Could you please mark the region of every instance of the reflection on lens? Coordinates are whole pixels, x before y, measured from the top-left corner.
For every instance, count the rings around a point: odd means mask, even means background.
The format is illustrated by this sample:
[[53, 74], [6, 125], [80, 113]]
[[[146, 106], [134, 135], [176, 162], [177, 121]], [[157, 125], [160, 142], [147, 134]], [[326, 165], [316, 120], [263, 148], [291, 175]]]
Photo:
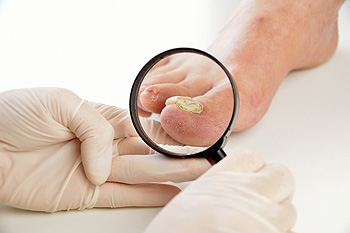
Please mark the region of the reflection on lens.
[[178, 154], [187, 155], [195, 154], [204, 151], [206, 148], [207, 150], [207, 147], [203, 147], [185, 146], [181, 146], [165, 145], [158, 145], [165, 150], [173, 152]]

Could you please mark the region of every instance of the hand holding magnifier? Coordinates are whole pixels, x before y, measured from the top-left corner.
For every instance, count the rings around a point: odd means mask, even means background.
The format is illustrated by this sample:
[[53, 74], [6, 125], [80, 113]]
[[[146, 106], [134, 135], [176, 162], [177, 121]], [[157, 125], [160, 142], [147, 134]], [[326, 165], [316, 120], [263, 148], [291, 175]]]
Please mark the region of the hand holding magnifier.
[[[143, 140], [154, 150], [165, 155], [182, 158], [189, 157], [205, 157], [217, 162], [226, 156], [223, 149], [232, 130], [238, 116], [239, 100], [236, 86], [230, 74], [224, 66], [215, 58], [211, 55], [203, 51], [191, 48], [179, 48], [166, 51], [154, 57], [142, 68], [133, 84], [130, 99], [130, 113], [135, 129]], [[178, 147], [166, 146], [156, 143], [154, 139], [146, 131], [142, 124], [142, 117], [149, 117], [160, 121], [162, 126], [166, 133], [176, 141], [175, 145], [182, 145], [185, 149], [179, 151]], [[201, 93], [203, 83], [197, 82], [194, 79], [185, 79], [190, 76], [194, 77], [204, 72], [208, 78], [208, 83], [212, 80], [220, 80], [220, 82], [216, 82], [219, 87], [207, 93]], [[181, 64], [181, 69], [174, 69], [172, 78], [177, 80], [173, 84], [163, 85], [157, 85], [157, 88], [152, 87], [152, 83], [150, 80], [160, 83], [169, 82], [169, 76], [163, 71], [171, 69], [174, 64]], [[185, 88], [181, 89], [171, 88], [178, 80], [186, 80]], [[220, 109], [211, 107], [216, 106], [226, 106]], [[191, 147], [191, 150], [186, 150], [187, 145]], [[219, 122], [212, 120], [220, 118]], [[192, 149], [196, 146], [196, 150]]]

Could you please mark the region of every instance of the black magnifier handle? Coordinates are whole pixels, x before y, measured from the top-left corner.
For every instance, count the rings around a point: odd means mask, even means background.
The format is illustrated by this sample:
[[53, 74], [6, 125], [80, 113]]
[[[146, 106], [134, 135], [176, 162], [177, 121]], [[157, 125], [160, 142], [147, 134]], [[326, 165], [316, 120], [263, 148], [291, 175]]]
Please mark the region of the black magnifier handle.
[[213, 162], [216, 164], [217, 163], [225, 157], [226, 157], [226, 153], [222, 150], [224, 149], [220, 149], [215, 153], [217, 154], [215, 154], [211, 157]]

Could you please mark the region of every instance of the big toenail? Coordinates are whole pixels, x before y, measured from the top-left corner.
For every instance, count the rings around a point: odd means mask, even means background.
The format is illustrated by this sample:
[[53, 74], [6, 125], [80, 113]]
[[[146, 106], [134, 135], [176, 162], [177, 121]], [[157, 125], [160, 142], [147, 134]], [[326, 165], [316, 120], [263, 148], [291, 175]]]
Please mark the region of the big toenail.
[[165, 103], [167, 105], [175, 104], [181, 109], [188, 112], [199, 114], [203, 111], [203, 105], [197, 101], [189, 97], [179, 96], [174, 96], [169, 98], [168, 98]]

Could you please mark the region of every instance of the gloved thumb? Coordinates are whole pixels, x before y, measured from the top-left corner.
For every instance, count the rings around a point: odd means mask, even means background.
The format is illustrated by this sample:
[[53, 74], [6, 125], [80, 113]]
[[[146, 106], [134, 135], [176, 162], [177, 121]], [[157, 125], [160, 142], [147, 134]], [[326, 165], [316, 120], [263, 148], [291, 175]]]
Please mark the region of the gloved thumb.
[[114, 132], [113, 128], [104, 117], [84, 101], [82, 100], [75, 110], [72, 118], [68, 126], [71, 130], [81, 142], [81, 154], [84, 170], [87, 177], [93, 184], [100, 185], [106, 181], [111, 171], [112, 155], [112, 145], [114, 136]]
[[253, 151], [245, 149], [235, 149], [231, 151], [229, 151], [228, 156], [227, 156], [221, 161], [211, 168], [205, 175], [205, 176], [209, 176], [213, 174], [215, 174], [219, 172], [232, 172], [251, 173], [255, 172], [261, 169], [265, 166], [265, 162], [261, 156], [257, 153]]

